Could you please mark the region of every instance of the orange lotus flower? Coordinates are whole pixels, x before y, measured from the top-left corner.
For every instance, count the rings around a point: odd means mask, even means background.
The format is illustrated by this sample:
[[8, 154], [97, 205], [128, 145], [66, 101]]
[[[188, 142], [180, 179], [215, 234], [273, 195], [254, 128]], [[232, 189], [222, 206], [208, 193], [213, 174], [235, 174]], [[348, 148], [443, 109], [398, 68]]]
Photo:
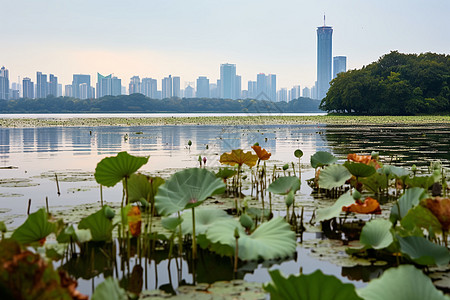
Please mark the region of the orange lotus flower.
[[342, 211], [347, 212], [352, 212], [364, 214], [381, 214], [381, 211], [380, 206], [377, 200], [370, 197], [367, 197], [363, 202], [359, 200], [351, 205], [342, 207]]
[[380, 167], [377, 160], [372, 158], [372, 156], [370, 155], [359, 155], [355, 153], [350, 153], [352, 154], [348, 154], [347, 159], [350, 161], [361, 163], [363, 163], [367, 165], [371, 165], [376, 168], [374, 169], [379, 169]]
[[271, 154], [270, 152], [267, 152], [267, 150], [260, 147], [260, 146], [255, 145], [251, 147], [255, 152], [259, 159], [260, 160], [268, 160], [270, 158]]
[[142, 224], [141, 212], [138, 206], [133, 206], [127, 215], [128, 217], [128, 223], [130, 232], [134, 237], [138, 236], [141, 232], [141, 222]]
[[233, 166], [237, 165], [241, 166], [245, 164], [250, 167], [251, 167], [255, 166], [258, 159], [258, 156], [253, 154], [249, 151], [245, 153], [244, 153], [242, 149], [236, 149], [238, 150], [233, 150], [229, 153], [223, 153], [220, 158], [220, 163], [225, 164], [227, 164]]
[[435, 199], [431, 198], [424, 200], [424, 202], [426, 206], [437, 218], [441, 224], [442, 228], [444, 231], [448, 231], [450, 228], [450, 198], [446, 198], [436, 197]]

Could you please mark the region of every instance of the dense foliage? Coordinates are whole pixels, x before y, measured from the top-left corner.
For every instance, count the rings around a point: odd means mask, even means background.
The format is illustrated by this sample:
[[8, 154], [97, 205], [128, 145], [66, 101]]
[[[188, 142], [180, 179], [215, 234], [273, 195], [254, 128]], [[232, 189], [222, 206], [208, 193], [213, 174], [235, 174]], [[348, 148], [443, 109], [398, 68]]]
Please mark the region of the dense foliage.
[[450, 55], [445, 55], [430, 53], [418, 54], [403, 54], [396, 51], [392, 52], [383, 56], [376, 62], [357, 70], [352, 70], [340, 74], [331, 81], [331, 86], [326, 97], [322, 100], [320, 108], [329, 112], [354, 112], [360, 114], [387, 115], [410, 115], [423, 114], [450, 113]]
[[50, 97], [39, 99], [0, 100], [0, 113], [64, 113], [75, 112], [88, 113], [111, 112], [119, 113], [124, 112], [154, 113], [161, 112], [173, 112], [177, 113], [192, 112], [267, 112], [275, 113], [288, 112], [319, 112], [319, 101], [308, 98], [300, 98], [293, 100], [288, 103], [284, 102], [276, 102], [248, 99], [242, 100], [220, 99], [184, 98], [183, 99], [177, 98], [158, 100], [149, 98], [141, 94], [131, 94], [133, 95], [110, 96], [106, 96], [99, 99], [89, 99], [83, 100], [67, 97]]

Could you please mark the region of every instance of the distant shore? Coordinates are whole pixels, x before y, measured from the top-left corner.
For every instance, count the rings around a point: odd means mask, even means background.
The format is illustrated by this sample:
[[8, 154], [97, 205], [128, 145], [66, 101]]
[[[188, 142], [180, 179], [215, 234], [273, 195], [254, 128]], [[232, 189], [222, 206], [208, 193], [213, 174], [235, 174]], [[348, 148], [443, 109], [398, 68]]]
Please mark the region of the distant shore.
[[241, 125], [290, 125], [313, 124], [358, 125], [393, 125], [408, 124], [415, 125], [438, 124], [450, 124], [450, 116], [354, 116], [342, 115], [300, 116], [232, 116], [218, 117], [214, 116], [186, 117], [153, 117], [149, 118], [137, 117], [130, 117], [78, 118], [10, 118], [0, 118], [0, 127], [8, 128], [37, 127], [53, 127], [57, 126], [68, 127], [76, 127], [81, 126], [85, 127], [106, 126], [140, 126], [147, 125], [151, 126], [172, 125], [222, 125], [226, 126]]

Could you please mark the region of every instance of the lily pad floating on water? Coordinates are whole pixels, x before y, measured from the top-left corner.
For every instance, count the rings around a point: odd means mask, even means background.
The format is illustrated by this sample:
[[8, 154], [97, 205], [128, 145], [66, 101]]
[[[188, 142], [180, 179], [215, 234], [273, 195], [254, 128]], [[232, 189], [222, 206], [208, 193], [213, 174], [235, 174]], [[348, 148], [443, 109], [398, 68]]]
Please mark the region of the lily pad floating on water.
[[314, 169], [319, 167], [329, 165], [334, 163], [339, 159], [328, 152], [324, 151], [319, 151], [312, 155], [310, 161], [311, 165]]
[[319, 188], [331, 189], [341, 187], [347, 180], [351, 178], [351, 174], [343, 165], [333, 164], [326, 167], [320, 172], [319, 179]]
[[205, 169], [196, 168], [192, 168], [177, 172], [162, 185], [158, 188], [158, 193], [155, 198], [155, 205], [158, 211], [162, 215], [167, 215], [200, 205], [205, 200], [213, 195], [223, 193], [226, 187], [224, 183], [211, 172]]
[[30, 214], [24, 223], [13, 232], [11, 238], [22, 244], [27, 244], [40, 241], [46, 238], [49, 234], [53, 233], [56, 229], [56, 224], [48, 221], [48, 215], [45, 209], [43, 207], [34, 213]]
[[307, 275], [291, 275], [287, 278], [282, 276], [279, 270], [274, 270], [269, 272], [272, 282], [263, 286], [266, 291], [270, 293], [270, 298], [274, 300], [308, 300], [312, 299], [341, 300], [362, 300], [356, 292], [354, 285], [347, 283], [342, 283], [337, 277], [330, 275], [325, 275], [319, 270]]
[[359, 296], [366, 300], [405, 300], [418, 299], [449, 300], [450, 298], [446, 296], [434, 286], [430, 278], [411, 265], [403, 265], [397, 268], [391, 268], [385, 271], [381, 277], [373, 280], [364, 288], [357, 290]]
[[140, 168], [148, 162], [149, 157], [139, 157], [133, 156], [124, 151], [117, 154], [117, 156], [107, 157], [101, 160], [97, 165], [94, 176], [97, 182], [102, 185], [109, 187], [111, 187], [115, 185], [124, 178], [128, 178]]

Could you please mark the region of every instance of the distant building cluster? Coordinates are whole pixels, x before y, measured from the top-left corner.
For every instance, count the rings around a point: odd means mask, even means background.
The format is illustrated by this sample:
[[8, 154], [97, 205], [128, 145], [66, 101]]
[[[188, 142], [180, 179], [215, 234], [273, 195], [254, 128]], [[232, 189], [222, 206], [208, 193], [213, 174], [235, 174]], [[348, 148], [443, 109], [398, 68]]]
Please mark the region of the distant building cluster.
[[256, 75], [256, 81], [248, 81], [246, 91], [242, 86], [242, 77], [236, 73], [236, 64], [225, 63], [220, 65], [220, 78], [215, 82], [204, 76], [199, 76], [195, 82], [186, 82], [183, 89], [181, 85], [181, 77], [169, 75], [162, 79], [159, 88], [157, 79], [134, 76], [130, 79], [127, 90], [120, 79], [110, 74], [106, 76], [97, 73], [97, 82], [94, 88], [91, 84], [91, 76], [84, 74], [73, 74], [72, 83], [64, 86], [64, 94], [62, 84], [58, 82], [58, 77], [52, 74], [47, 75], [37, 71], [35, 83], [26, 76], [20, 83], [20, 79], [10, 85], [9, 80], [9, 71], [4, 66], [0, 70], [0, 99], [13, 99], [26, 98], [31, 99], [52, 96], [58, 97], [63, 96], [84, 99], [100, 98], [106, 96], [113, 96], [139, 93], [153, 99], [182, 98], [195, 98], [249, 99], [266, 100], [275, 102], [282, 101], [288, 102], [301, 97], [316, 99], [324, 99], [329, 88], [331, 79], [336, 77], [338, 73], [346, 71], [347, 58], [343, 56], [332, 57], [332, 27], [325, 26], [325, 16], [323, 26], [317, 28], [317, 80], [312, 88], [306, 87], [302, 89], [300, 85], [295, 85], [291, 89], [283, 88], [277, 89], [277, 74], [270, 74], [260, 73]]

